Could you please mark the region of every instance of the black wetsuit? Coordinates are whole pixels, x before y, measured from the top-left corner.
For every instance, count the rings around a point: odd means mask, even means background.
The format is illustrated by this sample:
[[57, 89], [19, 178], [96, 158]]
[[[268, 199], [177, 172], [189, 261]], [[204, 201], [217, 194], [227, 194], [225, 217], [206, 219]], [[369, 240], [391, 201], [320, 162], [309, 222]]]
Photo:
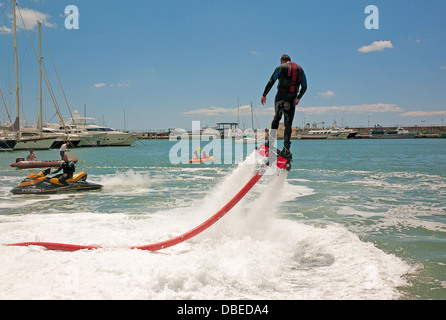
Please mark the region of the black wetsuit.
[[[73, 162], [63, 162], [58, 169], [54, 172], [52, 173], [56, 173], [62, 170], [63, 170], [63, 173], [56, 176], [53, 177], [60, 179], [58, 180], [65, 185], [69, 184], [65, 181], [68, 179], [72, 177], [74, 172], [75, 172], [75, 166]], [[66, 176], [64, 179], [63, 174], [67, 174], [67, 178]]]
[[284, 116], [284, 123], [285, 127], [284, 134], [284, 147], [289, 151], [291, 143], [292, 124], [295, 112], [295, 106], [296, 98], [301, 99], [307, 90], [307, 80], [302, 67], [292, 62], [286, 62], [276, 68], [265, 88], [263, 95], [265, 98], [273, 86], [276, 80], [279, 80], [277, 93], [275, 99], [275, 114], [270, 128], [277, 131], [283, 113]]

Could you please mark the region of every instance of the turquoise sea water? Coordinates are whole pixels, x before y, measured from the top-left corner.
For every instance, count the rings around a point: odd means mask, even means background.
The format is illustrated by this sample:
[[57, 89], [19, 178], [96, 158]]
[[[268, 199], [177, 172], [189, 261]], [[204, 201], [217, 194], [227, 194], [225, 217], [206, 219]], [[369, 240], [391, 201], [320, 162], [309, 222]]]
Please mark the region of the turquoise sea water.
[[[79, 159], [77, 171], [87, 171], [88, 180], [105, 185], [101, 191], [39, 196], [14, 196], [8, 191], [34, 170], [17, 170], [9, 166], [16, 158], [26, 156], [23, 152], [0, 152], [0, 243], [39, 241], [103, 245], [104, 249], [71, 253], [50, 251], [37, 247], [0, 247], [0, 299], [40, 298], [59, 299], [288, 299], [446, 299], [446, 139], [412, 139], [408, 140], [370, 140], [292, 141], [293, 166], [288, 175], [266, 175], [235, 208], [208, 230], [183, 244], [155, 253], [126, 249], [131, 245], [149, 244], [181, 234], [203, 222], [223, 206], [251, 178], [256, 166], [248, 161], [225, 164], [171, 164], [168, 153], [177, 142], [140, 140], [131, 147], [97, 148], [80, 148], [73, 151]], [[36, 152], [39, 159], [56, 159], [58, 150]], [[243, 155], [249, 158], [249, 149]]]

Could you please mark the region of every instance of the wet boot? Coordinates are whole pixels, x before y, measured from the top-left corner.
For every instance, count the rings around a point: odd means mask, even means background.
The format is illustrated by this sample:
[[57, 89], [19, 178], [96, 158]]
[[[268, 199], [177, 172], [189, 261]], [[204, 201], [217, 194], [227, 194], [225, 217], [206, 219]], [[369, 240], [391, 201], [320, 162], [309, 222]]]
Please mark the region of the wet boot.
[[69, 185], [67, 181], [62, 177], [61, 177], [58, 179], [60, 183], [61, 183], [65, 186], [68, 186]]
[[284, 158], [290, 162], [292, 161], [292, 154], [289, 149], [289, 147], [285, 147], [284, 145], [284, 147], [280, 153], [279, 155]]

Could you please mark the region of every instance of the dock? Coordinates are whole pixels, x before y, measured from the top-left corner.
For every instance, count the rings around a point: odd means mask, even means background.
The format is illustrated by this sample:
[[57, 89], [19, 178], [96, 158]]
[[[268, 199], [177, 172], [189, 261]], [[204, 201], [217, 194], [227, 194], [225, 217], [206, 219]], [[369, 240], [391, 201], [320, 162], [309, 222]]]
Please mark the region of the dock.
[[[404, 126], [405, 129], [416, 134], [413, 138], [446, 138], [446, 126], [418, 126]], [[165, 129], [167, 130], [146, 131], [138, 132], [138, 138], [142, 140], [162, 140], [169, 139], [171, 133], [175, 129]], [[356, 139], [363, 139], [368, 138], [368, 133], [376, 127], [346, 127], [346, 129], [350, 129], [358, 133], [353, 137]], [[299, 136], [308, 132], [308, 128], [293, 127], [291, 139], [297, 140]], [[278, 129], [277, 136], [278, 139], [283, 139], [284, 129], [283, 123], [281, 123]], [[385, 126], [379, 128], [389, 131], [395, 130], [398, 126]], [[224, 132], [225, 131], [218, 127], [216, 128], [220, 133], [221, 138], [224, 138]], [[256, 132], [262, 131], [267, 133], [269, 129], [263, 129], [259, 130], [253, 130]], [[187, 132], [191, 137], [192, 133]]]

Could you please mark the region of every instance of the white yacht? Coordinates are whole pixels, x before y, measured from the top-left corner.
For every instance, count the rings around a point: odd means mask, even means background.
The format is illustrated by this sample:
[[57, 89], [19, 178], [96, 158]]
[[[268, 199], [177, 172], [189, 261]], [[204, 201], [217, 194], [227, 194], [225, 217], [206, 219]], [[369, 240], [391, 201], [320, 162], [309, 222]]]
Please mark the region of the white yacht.
[[72, 135], [79, 136], [80, 140], [77, 146], [80, 147], [91, 147], [100, 146], [103, 139], [105, 139], [106, 133], [102, 132], [89, 132], [85, 129], [81, 129], [74, 125], [64, 125], [53, 123], [49, 123], [45, 126], [50, 129], [59, 131], [64, 132], [71, 136]]
[[22, 139], [32, 139], [30, 138], [39, 139], [43, 139], [54, 138], [55, 140], [49, 148], [59, 148], [64, 143], [68, 141], [70, 142], [72, 146], [76, 146], [80, 143], [81, 139], [81, 135], [74, 133], [61, 131], [57, 129], [44, 126], [40, 129], [35, 126], [29, 126], [21, 128]]
[[347, 139], [351, 132], [347, 130], [336, 127], [335, 124], [330, 128], [317, 128], [317, 124], [313, 122], [313, 128], [311, 129], [306, 133], [300, 134], [297, 136], [299, 140], [315, 140], [336, 139]]
[[81, 117], [76, 109], [73, 114], [73, 119], [74, 121], [73, 125], [82, 130], [86, 130], [88, 133], [93, 134], [101, 133], [106, 135], [99, 141], [99, 146], [131, 146], [138, 138], [137, 134], [113, 129], [108, 127], [102, 126], [97, 125], [92, 123], [88, 123], [87, 121], [94, 121], [94, 118], [86, 117]]
[[53, 144], [56, 140], [56, 138], [50, 137], [41, 137], [37, 138], [33, 137], [24, 137], [22, 136], [17, 142], [15, 146], [14, 145], [14, 150], [27, 150], [31, 149], [38, 150], [46, 150], [50, 149]]

